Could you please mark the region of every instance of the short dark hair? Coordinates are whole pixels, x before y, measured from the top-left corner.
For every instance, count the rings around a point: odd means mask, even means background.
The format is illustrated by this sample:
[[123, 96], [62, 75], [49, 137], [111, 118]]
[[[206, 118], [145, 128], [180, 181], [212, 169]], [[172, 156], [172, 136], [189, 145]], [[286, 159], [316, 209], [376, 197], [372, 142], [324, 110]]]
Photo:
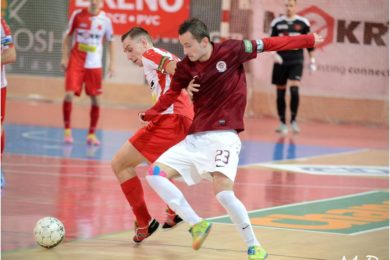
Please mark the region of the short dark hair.
[[197, 18], [191, 18], [182, 23], [179, 28], [179, 35], [182, 35], [188, 31], [192, 34], [195, 39], [199, 42], [205, 37], [207, 37], [210, 42], [210, 37], [208, 29], [204, 22]]
[[148, 31], [141, 27], [133, 27], [127, 32], [121, 36], [121, 40], [122, 42], [126, 39], [124, 38], [131, 37], [129, 38], [133, 39], [139, 36], [145, 36], [147, 40], [151, 43], [152, 43], [152, 40]]

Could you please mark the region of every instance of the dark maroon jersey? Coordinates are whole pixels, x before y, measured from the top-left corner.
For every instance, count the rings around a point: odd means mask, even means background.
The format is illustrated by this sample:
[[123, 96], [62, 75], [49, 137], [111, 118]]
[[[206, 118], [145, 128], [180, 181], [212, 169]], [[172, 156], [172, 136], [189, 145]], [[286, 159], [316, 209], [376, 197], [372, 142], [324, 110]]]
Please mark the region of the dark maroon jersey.
[[[187, 87], [191, 80], [196, 77], [195, 83], [200, 84], [199, 92], [195, 93], [193, 98], [195, 115], [189, 133], [191, 133], [214, 130], [225, 130], [234, 129], [238, 131], [244, 130], [243, 116], [246, 104], [246, 83], [243, 63], [256, 57], [258, 45], [256, 41], [242, 40], [228, 40], [222, 43], [213, 43], [213, 49], [211, 57], [206, 62], [191, 62], [187, 57], [182, 61], [177, 64], [176, 70], [169, 89], [157, 102], [154, 106], [145, 112], [144, 120], [150, 120], [171, 105], [180, 94], [182, 89]], [[265, 38], [261, 40], [261, 47], [260, 51], [269, 51], [286, 50], [298, 48], [306, 48], [314, 46], [315, 39], [313, 35], [300, 35], [298, 36], [286, 36]]]
[[175, 73], [170, 86], [172, 90], [179, 92], [182, 88], [186, 88], [191, 80], [196, 77], [195, 83], [200, 84], [199, 92], [195, 93], [193, 97], [195, 115], [189, 133], [202, 132], [202, 131], [234, 129], [241, 132], [244, 128], [243, 117], [246, 105], [246, 83], [243, 63], [257, 56], [256, 41], [228, 40], [222, 43], [213, 43], [213, 49], [210, 59], [204, 62], [192, 62], [186, 57], [183, 61], [178, 63]]

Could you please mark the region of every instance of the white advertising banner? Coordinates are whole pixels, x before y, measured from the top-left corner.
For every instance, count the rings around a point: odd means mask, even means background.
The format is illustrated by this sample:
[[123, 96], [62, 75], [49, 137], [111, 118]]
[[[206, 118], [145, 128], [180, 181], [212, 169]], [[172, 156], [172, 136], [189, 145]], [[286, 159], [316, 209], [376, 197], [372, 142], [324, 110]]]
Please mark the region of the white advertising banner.
[[[384, 100], [388, 99], [389, 89], [389, 58], [388, 51], [389, 37], [388, 33], [389, 19], [389, 2], [385, 0], [372, 1], [368, 0], [347, 0], [339, 1], [319, 0], [315, 1], [299, 0], [297, 4], [297, 12], [308, 19], [311, 24], [311, 30], [323, 36], [325, 40], [315, 51], [318, 70], [312, 74], [305, 68], [300, 91], [305, 95], [352, 98], [357, 99], [371, 99]], [[260, 0], [252, 1], [253, 9], [253, 39], [262, 38], [269, 35], [269, 25], [273, 18], [285, 13], [284, 0]], [[271, 86], [271, 77], [273, 62], [271, 55], [263, 54], [253, 62], [253, 74], [255, 82], [254, 88], [270, 91], [274, 90]], [[306, 67], [308, 62], [306, 51]]]

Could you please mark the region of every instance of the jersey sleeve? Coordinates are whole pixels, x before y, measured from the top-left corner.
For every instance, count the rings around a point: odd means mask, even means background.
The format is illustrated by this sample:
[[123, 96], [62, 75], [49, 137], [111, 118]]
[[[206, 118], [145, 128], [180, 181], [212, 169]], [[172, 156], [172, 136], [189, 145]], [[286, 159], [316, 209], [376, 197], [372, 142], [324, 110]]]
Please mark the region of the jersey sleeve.
[[155, 70], [162, 73], [166, 73], [166, 67], [168, 63], [174, 60], [173, 57], [168, 56], [157, 52], [152, 49], [148, 49], [143, 55], [142, 58], [144, 66], [151, 70]]
[[265, 38], [262, 39], [263, 47], [263, 51], [279, 51], [297, 49], [309, 48], [313, 48], [315, 43], [314, 34], [310, 34], [308, 35], [286, 36], [271, 37]]
[[246, 40], [229, 40], [225, 42], [227, 46], [233, 54], [239, 63], [243, 63], [257, 57], [257, 46], [256, 41]]
[[75, 30], [76, 26], [77, 15], [82, 11], [80, 10], [75, 10], [72, 14], [69, 20], [68, 25], [66, 32], [67, 35], [69, 35], [73, 34], [74, 30]]
[[10, 28], [9, 27], [5, 20], [6, 19], [1, 18], [1, 48], [4, 49], [9, 49], [7, 48], [13, 47], [13, 41]]
[[191, 80], [191, 78], [187, 75], [191, 75], [186, 72], [185, 66], [183, 62], [178, 62], [177, 65], [176, 70], [171, 82], [170, 87], [167, 92], [164, 93], [158, 100], [152, 108], [148, 109], [145, 113], [144, 120], [149, 121], [162, 112], [166, 110], [169, 106], [173, 104], [180, 95], [183, 88], [186, 88]]

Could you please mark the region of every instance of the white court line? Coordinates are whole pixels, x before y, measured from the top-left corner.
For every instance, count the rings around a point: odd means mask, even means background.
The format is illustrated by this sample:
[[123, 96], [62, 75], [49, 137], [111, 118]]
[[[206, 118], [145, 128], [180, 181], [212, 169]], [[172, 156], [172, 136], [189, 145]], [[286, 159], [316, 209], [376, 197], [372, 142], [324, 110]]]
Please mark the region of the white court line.
[[[65, 145], [66, 145], [62, 139], [44, 137], [38, 135], [46, 135], [48, 131], [44, 130], [39, 130], [41, 131], [34, 131], [24, 132], [21, 134], [23, 138], [24, 138], [36, 141], [42, 141], [59, 143]], [[75, 141], [70, 145], [86, 145], [86, 140], [85, 142], [81, 142]], [[106, 143], [105, 145], [104, 143], [104, 147], [112, 147], [116, 148], [117, 146], [110, 143]]]
[[[48, 168], [52, 168], [63, 167], [64, 165], [65, 164], [57, 163], [55, 164], [50, 162], [50, 164], [45, 164], [48, 162], [44, 162], [40, 164], [31, 163], [33, 164], [25, 163], [2, 163], [3, 166], [8, 167], [35, 167]], [[65, 166], [68, 168], [84, 167], [88, 166], [89, 167], [93, 166], [95, 168], [111, 168], [111, 164], [107, 163], [97, 163], [96, 165], [82, 164], [75, 164], [73, 163]], [[89, 162], [91, 162], [95, 163], [97, 162], [93, 160], [89, 160]], [[74, 158], [69, 158], [72, 159]]]
[[25, 156], [37, 158], [48, 159], [54, 159], [63, 160], [65, 159], [82, 161], [87, 162], [100, 162], [98, 163], [105, 162], [110, 162], [110, 160], [105, 160], [90, 158], [80, 158], [72, 157], [56, 156], [40, 155], [36, 155], [20, 153], [7, 152], [8, 155], [19, 156]]
[[243, 165], [239, 166], [242, 168], [257, 166], [259, 166], [264, 167], [260, 165], [263, 164], [277, 164], [281, 163], [295, 161], [293, 162], [305, 161], [311, 159], [318, 158], [331, 157], [337, 155], [345, 155], [358, 153], [373, 150], [371, 149], [358, 149], [360, 150], [356, 150], [344, 152], [339, 152], [328, 154], [322, 155], [318, 155], [305, 157], [301, 157], [294, 159], [289, 159], [273, 161], [263, 162], [259, 163], [255, 163]]
[[109, 179], [116, 180], [114, 173], [110, 174], [106, 174], [106, 172], [98, 173], [97, 173], [93, 171], [75, 172], [71, 173], [67, 172], [66, 173], [56, 172], [49, 172], [35, 171], [37, 172], [32, 171], [8, 170], [10, 169], [4, 171], [7, 173], [17, 174], [34, 175], [48, 176], [55, 177], [64, 177], [69, 178], [67, 177], [84, 178], [88, 178], [95, 177], [99, 179]]

